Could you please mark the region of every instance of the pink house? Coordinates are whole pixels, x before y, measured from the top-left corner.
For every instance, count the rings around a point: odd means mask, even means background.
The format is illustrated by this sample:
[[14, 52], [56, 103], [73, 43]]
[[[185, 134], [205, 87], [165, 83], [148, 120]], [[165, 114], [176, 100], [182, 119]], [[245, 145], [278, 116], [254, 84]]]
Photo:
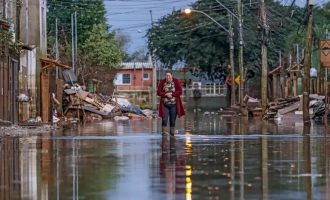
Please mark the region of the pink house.
[[128, 63], [122, 63], [123, 68], [117, 70], [116, 76], [114, 81], [114, 85], [117, 91], [127, 92], [138, 91], [150, 91], [152, 87], [152, 72], [153, 68], [152, 67], [152, 63], [146, 62], [130, 62]]

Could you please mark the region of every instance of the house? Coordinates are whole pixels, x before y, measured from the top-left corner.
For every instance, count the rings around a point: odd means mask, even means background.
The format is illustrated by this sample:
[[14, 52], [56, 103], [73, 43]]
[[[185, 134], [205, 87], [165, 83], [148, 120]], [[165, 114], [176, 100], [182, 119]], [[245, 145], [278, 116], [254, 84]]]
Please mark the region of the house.
[[[14, 123], [23, 122], [32, 117], [36, 117], [40, 111], [40, 102], [38, 93], [40, 68], [40, 62], [38, 62], [40, 56], [46, 55], [47, 48], [46, 23], [46, 0], [15, 1], [5, 0], [0, 5], [0, 10], [3, 11], [0, 15], [0, 31], [11, 37], [7, 41], [1, 40], [0, 45], [2, 50], [0, 54], [0, 88], [2, 92], [0, 94], [0, 119]], [[24, 96], [29, 97], [22, 100], [17, 96]]]
[[152, 63], [148, 62], [129, 62], [127, 63], [122, 63], [122, 68], [117, 70], [115, 80], [114, 78], [115, 93], [122, 95], [126, 95], [132, 98], [134, 104], [140, 103], [136, 101], [144, 101], [147, 103], [151, 103], [152, 87], [152, 82], [153, 78], [152, 75], [153, 70]]
[[116, 76], [114, 81], [114, 85], [116, 86], [117, 91], [148, 90], [149, 90], [152, 85], [152, 64], [147, 62], [131, 62], [127, 63], [122, 63], [123, 68], [117, 70]]

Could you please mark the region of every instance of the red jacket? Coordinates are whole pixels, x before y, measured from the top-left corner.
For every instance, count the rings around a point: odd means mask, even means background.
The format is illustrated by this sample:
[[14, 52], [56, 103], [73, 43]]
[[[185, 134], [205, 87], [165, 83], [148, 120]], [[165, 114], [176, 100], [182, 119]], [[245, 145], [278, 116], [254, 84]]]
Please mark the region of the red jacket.
[[[184, 115], [185, 113], [182, 102], [180, 97], [182, 94], [182, 88], [180, 83], [178, 79], [173, 78], [173, 79], [175, 90], [176, 91], [171, 94], [176, 98], [176, 104], [177, 116], [180, 117]], [[159, 115], [160, 117], [164, 117], [164, 99], [163, 99], [165, 96], [164, 86], [166, 81], [166, 79], [162, 79], [164, 80], [161, 80], [158, 86], [157, 93], [157, 95], [161, 97], [160, 99], [159, 108]]]

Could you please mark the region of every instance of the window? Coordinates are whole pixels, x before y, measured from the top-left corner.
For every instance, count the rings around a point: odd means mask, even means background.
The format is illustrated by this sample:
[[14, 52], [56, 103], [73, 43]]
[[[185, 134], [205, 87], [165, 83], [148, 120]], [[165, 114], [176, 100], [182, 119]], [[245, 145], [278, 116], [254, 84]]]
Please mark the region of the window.
[[123, 74], [122, 77], [122, 83], [125, 84], [130, 84], [131, 83], [131, 79], [130, 74]]
[[143, 80], [149, 80], [149, 74], [148, 73], [144, 73], [143, 76]]

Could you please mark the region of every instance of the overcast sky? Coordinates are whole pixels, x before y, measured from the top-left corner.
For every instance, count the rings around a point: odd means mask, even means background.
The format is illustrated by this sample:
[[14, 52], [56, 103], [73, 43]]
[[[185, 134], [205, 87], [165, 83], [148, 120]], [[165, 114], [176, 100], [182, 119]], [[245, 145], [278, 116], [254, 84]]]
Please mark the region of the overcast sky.
[[174, 8], [177, 9], [184, 8], [196, 0], [105, 0], [108, 18], [108, 24], [112, 26], [112, 29], [118, 29], [124, 34], [129, 36], [131, 40], [127, 50], [130, 52], [134, 52], [134, 51], [147, 48], [146, 38], [144, 37], [147, 29], [151, 27], [151, 16], [150, 11], [151, 9], [154, 22], [161, 17], [170, 13]]
[[[189, 7], [188, 6], [197, 0], [104, 0], [107, 12], [108, 24], [112, 26], [112, 29], [120, 30], [121, 32], [129, 37], [131, 41], [127, 47], [128, 52], [132, 53], [132, 52], [143, 49], [147, 49], [147, 44], [145, 36], [147, 30], [151, 25], [151, 18], [150, 11], [151, 9], [154, 22], [161, 17], [170, 13], [171, 13], [173, 9], [179, 10], [178, 9]], [[296, 0], [297, 4], [302, 6], [306, 4], [306, 0]], [[318, 4], [322, 4], [330, 0], [314, 0]], [[288, 5], [293, 1], [291, 0], [279, 0]]]

